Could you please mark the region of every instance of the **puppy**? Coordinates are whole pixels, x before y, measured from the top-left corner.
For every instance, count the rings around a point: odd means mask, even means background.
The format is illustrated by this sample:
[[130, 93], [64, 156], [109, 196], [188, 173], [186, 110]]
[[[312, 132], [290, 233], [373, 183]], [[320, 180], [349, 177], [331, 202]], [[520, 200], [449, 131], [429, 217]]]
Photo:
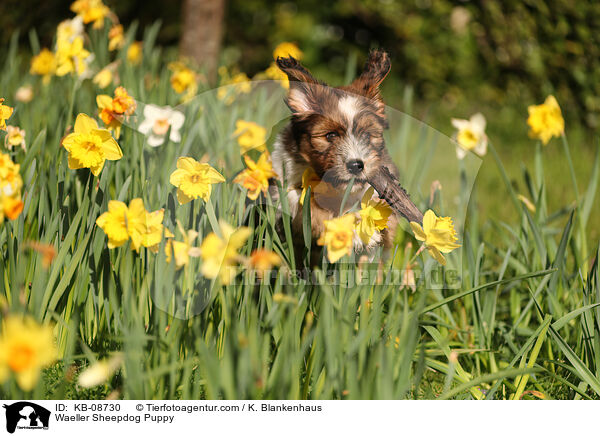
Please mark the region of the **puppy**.
[[[293, 57], [277, 58], [277, 66], [288, 76], [290, 85], [286, 102], [292, 113], [291, 121], [276, 139], [272, 156], [273, 166], [284, 186], [288, 187], [287, 198], [290, 206], [295, 246], [303, 246], [302, 209], [303, 175], [305, 185], [310, 184], [313, 194], [311, 201], [311, 223], [313, 243], [324, 230], [324, 221], [339, 216], [342, 199], [350, 181], [355, 178], [342, 215], [363, 196], [370, 186], [367, 181], [385, 166], [394, 176], [398, 176], [398, 170], [391, 160], [384, 143], [383, 132], [387, 127], [385, 108], [379, 87], [392, 67], [388, 54], [383, 51], [372, 51], [360, 76], [347, 86], [333, 88], [318, 80]], [[393, 213], [388, 219], [388, 228], [375, 232], [367, 245], [355, 234], [353, 242], [355, 252], [369, 254], [378, 246], [391, 247], [398, 221]]]

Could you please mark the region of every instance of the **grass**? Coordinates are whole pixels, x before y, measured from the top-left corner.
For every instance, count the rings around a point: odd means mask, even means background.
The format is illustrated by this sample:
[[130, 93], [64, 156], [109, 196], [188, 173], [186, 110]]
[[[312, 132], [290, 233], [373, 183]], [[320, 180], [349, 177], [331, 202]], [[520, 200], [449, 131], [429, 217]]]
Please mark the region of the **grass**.
[[[119, 142], [125, 155], [119, 162], [109, 162], [97, 179], [86, 170], [70, 171], [60, 141], [78, 113], [96, 114], [95, 97], [99, 92], [88, 79], [79, 84], [71, 77], [53, 78], [49, 87], [25, 73], [30, 54], [17, 51], [14, 37], [0, 76], [0, 89], [9, 104], [16, 89], [25, 82], [33, 83], [36, 96], [30, 104], [16, 103], [12, 122], [27, 131], [28, 152], [12, 151], [24, 180], [25, 210], [19, 218], [0, 226], [0, 292], [11, 312], [28, 312], [40, 321], [53, 321], [61, 357], [32, 392], [21, 392], [12, 379], [0, 386], [0, 397], [18, 398], [233, 399], [396, 399], [400, 398], [547, 399], [600, 399], [600, 297], [597, 232], [592, 228], [599, 162], [586, 160], [589, 170], [578, 177], [579, 192], [575, 195], [570, 176], [557, 138], [546, 149], [533, 145], [516, 190], [515, 175], [490, 153], [483, 163], [472, 157], [457, 163], [452, 143], [446, 136], [403, 114], [389, 110], [388, 145], [400, 168], [403, 182], [421, 210], [430, 207], [455, 218], [464, 248], [449, 256], [448, 268], [442, 269], [425, 253], [417, 258], [415, 291], [400, 284], [396, 271], [405, 267], [418, 248], [410, 233], [399, 232], [398, 247], [382, 274], [375, 263], [358, 266], [354, 258], [331, 266], [324, 261], [311, 280], [291, 279], [286, 271], [305, 262], [294, 258], [288, 219], [284, 215], [284, 234], [277, 233], [275, 209], [268, 198], [258, 208], [232, 180], [243, 165], [233, 133], [236, 119], [251, 120], [273, 128], [268, 145], [287, 117], [281, 87], [262, 85], [227, 106], [210, 91], [181, 107], [186, 116], [181, 142], [150, 149], [140, 133], [126, 127]], [[258, 246], [276, 250], [287, 263], [271, 281], [253, 281], [250, 271], [241, 272], [233, 283], [224, 286], [201, 277], [198, 258], [181, 271], [165, 261], [163, 245], [156, 255], [144, 249], [138, 254], [127, 246], [109, 250], [105, 234], [94, 223], [112, 198], [127, 201], [140, 196], [149, 210], [165, 208], [165, 224], [177, 235], [176, 221], [199, 232], [199, 240], [216, 229], [211, 213], [235, 226], [248, 225], [253, 234], [241, 251], [246, 255]], [[127, 62], [124, 51], [118, 52], [120, 81], [139, 102], [176, 105], [179, 98], [171, 89], [162, 49], [153, 44], [158, 26], [145, 30], [143, 62], [137, 67]], [[228, 181], [215, 187], [208, 206], [199, 200], [180, 207], [168, 179], [178, 156], [208, 157]], [[124, 355], [123, 367], [103, 385], [89, 390], [77, 386], [77, 374], [92, 362], [121, 351]], [[40, 256], [24, 247], [29, 240], [53, 244], [58, 254], [48, 270], [42, 268]], [[108, 61], [105, 31], [91, 30], [90, 46], [100, 67]], [[512, 201], [518, 192], [528, 196], [536, 206], [535, 213]], [[500, 157], [512, 152], [510, 144], [493, 143]], [[438, 179], [444, 187], [430, 198], [430, 184]], [[496, 204], [502, 214], [489, 213], [481, 204]], [[566, 146], [579, 161], [578, 143]], [[29, 33], [33, 52], [38, 48], [35, 32]], [[371, 283], [361, 278], [381, 275], [381, 280]]]

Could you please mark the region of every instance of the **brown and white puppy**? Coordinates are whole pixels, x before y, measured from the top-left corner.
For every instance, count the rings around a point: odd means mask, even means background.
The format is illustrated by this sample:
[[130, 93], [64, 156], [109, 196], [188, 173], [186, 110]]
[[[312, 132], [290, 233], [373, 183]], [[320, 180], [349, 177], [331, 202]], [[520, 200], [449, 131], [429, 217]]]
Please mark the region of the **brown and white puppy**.
[[[312, 189], [314, 193], [311, 202], [311, 219], [313, 242], [324, 231], [324, 221], [339, 216], [341, 202], [349, 182], [355, 178], [350, 197], [345, 204], [347, 209], [360, 200], [370, 186], [367, 180], [384, 166], [397, 176], [398, 172], [385, 147], [383, 132], [387, 125], [384, 103], [378, 88], [392, 67], [388, 54], [383, 51], [371, 51], [361, 75], [349, 85], [335, 88], [317, 80], [294, 57], [278, 58], [277, 65], [289, 77], [290, 85], [286, 102], [292, 113], [291, 121], [279, 135], [275, 143], [272, 157], [274, 169], [281, 181], [286, 181], [294, 234], [302, 246], [302, 208], [299, 203], [302, 191], [302, 176], [309, 166], [323, 182]], [[368, 244], [364, 244], [356, 235], [353, 241], [355, 252], [371, 252], [378, 246], [383, 245], [388, 248], [392, 245], [397, 224], [396, 215], [391, 215], [388, 222], [388, 228], [374, 234]]]

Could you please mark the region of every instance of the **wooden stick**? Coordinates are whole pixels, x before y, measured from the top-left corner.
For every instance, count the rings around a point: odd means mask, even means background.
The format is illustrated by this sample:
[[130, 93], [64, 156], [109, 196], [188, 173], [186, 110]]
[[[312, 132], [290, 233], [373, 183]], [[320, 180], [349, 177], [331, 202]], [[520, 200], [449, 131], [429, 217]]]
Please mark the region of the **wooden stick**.
[[380, 198], [388, 203], [394, 211], [404, 217], [410, 222], [416, 222], [422, 224], [423, 215], [410, 198], [405, 189], [401, 187], [397, 178], [391, 173], [387, 167], [382, 167], [381, 171], [378, 172], [372, 177], [368, 181], [378, 193]]

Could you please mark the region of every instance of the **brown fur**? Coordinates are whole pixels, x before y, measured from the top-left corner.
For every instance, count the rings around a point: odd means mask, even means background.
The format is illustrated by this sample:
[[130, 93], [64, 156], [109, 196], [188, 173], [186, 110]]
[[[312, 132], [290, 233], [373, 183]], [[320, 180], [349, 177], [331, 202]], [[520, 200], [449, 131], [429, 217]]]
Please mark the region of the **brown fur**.
[[[379, 90], [380, 85], [390, 70], [391, 64], [387, 53], [380, 51], [372, 51], [361, 75], [349, 85], [336, 88], [330, 87], [314, 78], [311, 73], [292, 57], [276, 59], [278, 66], [290, 79], [290, 87], [286, 102], [292, 112], [291, 122], [279, 136], [273, 155], [275, 169], [280, 177], [285, 179], [291, 192], [288, 196], [292, 209], [294, 234], [299, 239], [297, 245], [303, 245], [302, 232], [302, 208], [297, 204], [302, 185], [302, 174], [307, 167], [312, 167], [316, 174], [333, 189], [332, 193], [321, 195], [315, 194], [311, 201], [311, 220], [313, 241], [320, 236], [324, 228], [324, 221], [338, 216], [341, 200], [348, 184], [354, 176], [355, 181], [346, 206], [350, 206], [360, 199], [369, 186], [366, 180], [385, 165], [394, 175], [399, 174], [385, 147], [383, 131], [387, 126], [384, 103]], [[389, 228], [383, 231], [380, 239], [367, 247], [355, 242], [356, 251], [371, 250], [378, 245], [391, 247], [398, 221], [393, 214], [388, 222]], [[356, 160], [361, 161], [364, 167], [360, 172], [351, 172], [349, 165]]]

